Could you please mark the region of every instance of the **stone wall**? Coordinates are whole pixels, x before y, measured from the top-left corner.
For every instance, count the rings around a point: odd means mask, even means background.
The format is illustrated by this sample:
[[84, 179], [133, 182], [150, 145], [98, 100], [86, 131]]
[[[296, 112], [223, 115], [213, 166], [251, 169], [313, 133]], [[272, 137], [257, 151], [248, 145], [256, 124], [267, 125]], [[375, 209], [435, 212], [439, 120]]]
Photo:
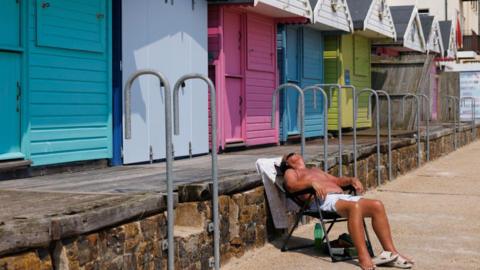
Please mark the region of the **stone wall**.
[[[34, 269], [45, 270], [54, 269], [58, 270], [149, 269], [166, 269], [166, 251], [161, 247], [166, 237], [166, 213], [161, 213], [84, 235], [53, 242], [50, 246], [36, 249], [0, 258], [0, 270], [29, 270]], [[272, 228], [262, 186], [248, 191], [219, 198], [221, 239], [221, 259], [222, 265], [233, 257], [240, 257], [248, 250], [263, 246], [269, 236], [280, 235]], [[212, 219], [211, 203], [207, 201], [197, 202], [179, 203], [176, 209], [175, 240], [175, 259], [176, 269], [210, 269], [209, 264], [213, 257], [212, 235], [208, 230], [208, 225]], [[417, 167], [417, 145], [410, 143], [396, 148], [392, 150], [394, 178]], [[376, 187], [376, 151], [358, 159], [358, 176], [367, 187]], [[453, 151], [454, 151], [453, 134], [448, 133], [431, 137], [431, 161]], [[466, 129], [458, 133], [458, 148], [472, 141], [471, 131]], [[382, 147], [382, 179], [387, 179], [387, 155], [385, 147]], [[353, 165], [351, 161], [345, 163], [343, 170], [346, 175], [352, 175]], [[426, 162], [424, 142], [422, 144], [422, 163]], [[309, 162], [310, 166], [321, 166], [321, 162]], [[332, 167], [331, 172], [338, 173], [338, 167]]]
[[[162, 213], [114, 227], [68, 239], [57, 241], [48, 247], [10, 256], [0, 258], [0, 269], [29, 270], [37, 269], [42, 270], [100, 270], [107, 269], [111, 270], [124, 269], [166, 269], [167, 259], [167, 251], [162, 249], [162, 244], [166, 237], [166, 213]], [[263, 246], [267, 240], [267, 214], [263, 187], [259, 187], [243, 193], [230, 196], [220, 196], [219, 202], [221, 221], [221, 261], [225, 264], [231, 257], [241, 257], [247, 250]], [[208, 232], [208, 225], [212, 219], [211, 202], [180, 203], [176, 209], [175, 240], [175, 259], [176, 269], [210, 269], [209, 263], [213, 256], [213, 235]]]

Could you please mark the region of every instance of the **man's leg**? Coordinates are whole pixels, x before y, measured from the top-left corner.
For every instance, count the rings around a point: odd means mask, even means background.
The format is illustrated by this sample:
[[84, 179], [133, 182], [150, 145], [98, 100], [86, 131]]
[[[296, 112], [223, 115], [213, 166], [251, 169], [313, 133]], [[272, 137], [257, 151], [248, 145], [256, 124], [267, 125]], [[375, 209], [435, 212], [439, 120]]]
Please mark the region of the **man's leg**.
[[395, 254], [398, 253], [394, 245], [391, 232], [390, 227], [384, 206], [382, 202], [377, 200], [365, 199], [361, 199], [358, 203], [360, 207], [364, 217], [372, 217], [372, 226], [384, 250], [389, 251]]
[[335, 206], [338, 214], [344, 217], [348, 218], [348, 230], [351, 236], [358, 253], [360, 266], [364, 269], [370, 269], [374, 266], [366, 245], [362, 210], [360, 204], [357, 202], [353, 202], [342, 200], [338, 200]]

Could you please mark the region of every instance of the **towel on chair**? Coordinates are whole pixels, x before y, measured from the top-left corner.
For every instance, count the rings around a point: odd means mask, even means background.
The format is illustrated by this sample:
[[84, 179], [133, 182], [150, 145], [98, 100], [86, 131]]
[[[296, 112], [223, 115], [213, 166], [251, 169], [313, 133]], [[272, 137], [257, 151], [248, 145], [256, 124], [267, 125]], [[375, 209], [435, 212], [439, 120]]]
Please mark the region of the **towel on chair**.
[[279, 176], [277, 178], [277, 172], [275, 168], [275, 165], [279, 166], [281, 162], [282, 158], [278, 158], [261, 158], [256, 161], [257, 172], [261, 175], [267, 197], [275, 228], [280, 229], [284, 229], [288, 228], [289, 224], [287, 212], [290, 211], [298, 211], [299, 207], [286, 198], [283, 188], [283, 177]]

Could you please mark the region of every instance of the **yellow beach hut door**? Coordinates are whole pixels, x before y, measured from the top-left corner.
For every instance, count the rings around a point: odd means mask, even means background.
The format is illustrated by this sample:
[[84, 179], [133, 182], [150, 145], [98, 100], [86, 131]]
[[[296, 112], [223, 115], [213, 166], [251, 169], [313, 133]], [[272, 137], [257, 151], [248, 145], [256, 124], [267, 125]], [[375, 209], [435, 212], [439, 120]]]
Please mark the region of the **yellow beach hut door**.
[[1, 128], [0, 137], [0, 160], [24, 158], [20, 151], [20, 109], [21, 101], [20, 74], [21, 70], [20, 65], [21, 60], [20, 39], [20, 6], [19, 1], [2, 1], [4, 2], [0, 11], [0, 16], [2, 19], [0, 26], [0, 117]]

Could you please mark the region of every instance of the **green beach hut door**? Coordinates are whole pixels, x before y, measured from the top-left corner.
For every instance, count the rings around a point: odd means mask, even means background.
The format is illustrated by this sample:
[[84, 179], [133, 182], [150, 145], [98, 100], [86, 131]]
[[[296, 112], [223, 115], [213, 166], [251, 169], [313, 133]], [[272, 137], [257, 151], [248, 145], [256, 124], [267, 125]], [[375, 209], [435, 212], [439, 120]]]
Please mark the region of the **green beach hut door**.
[[20, 39], [20, 6], [19, 1], [3, 1], [0, 11], [0, 16], [2, 19], [0, 26], [0, 116], [1, 129], [0, 136], [0, 160], [15, 159], [24, 157], [20, 150], [20, 105], [21, 101], [20, 74], [21, 70], [20, 65], [21, 60]]

